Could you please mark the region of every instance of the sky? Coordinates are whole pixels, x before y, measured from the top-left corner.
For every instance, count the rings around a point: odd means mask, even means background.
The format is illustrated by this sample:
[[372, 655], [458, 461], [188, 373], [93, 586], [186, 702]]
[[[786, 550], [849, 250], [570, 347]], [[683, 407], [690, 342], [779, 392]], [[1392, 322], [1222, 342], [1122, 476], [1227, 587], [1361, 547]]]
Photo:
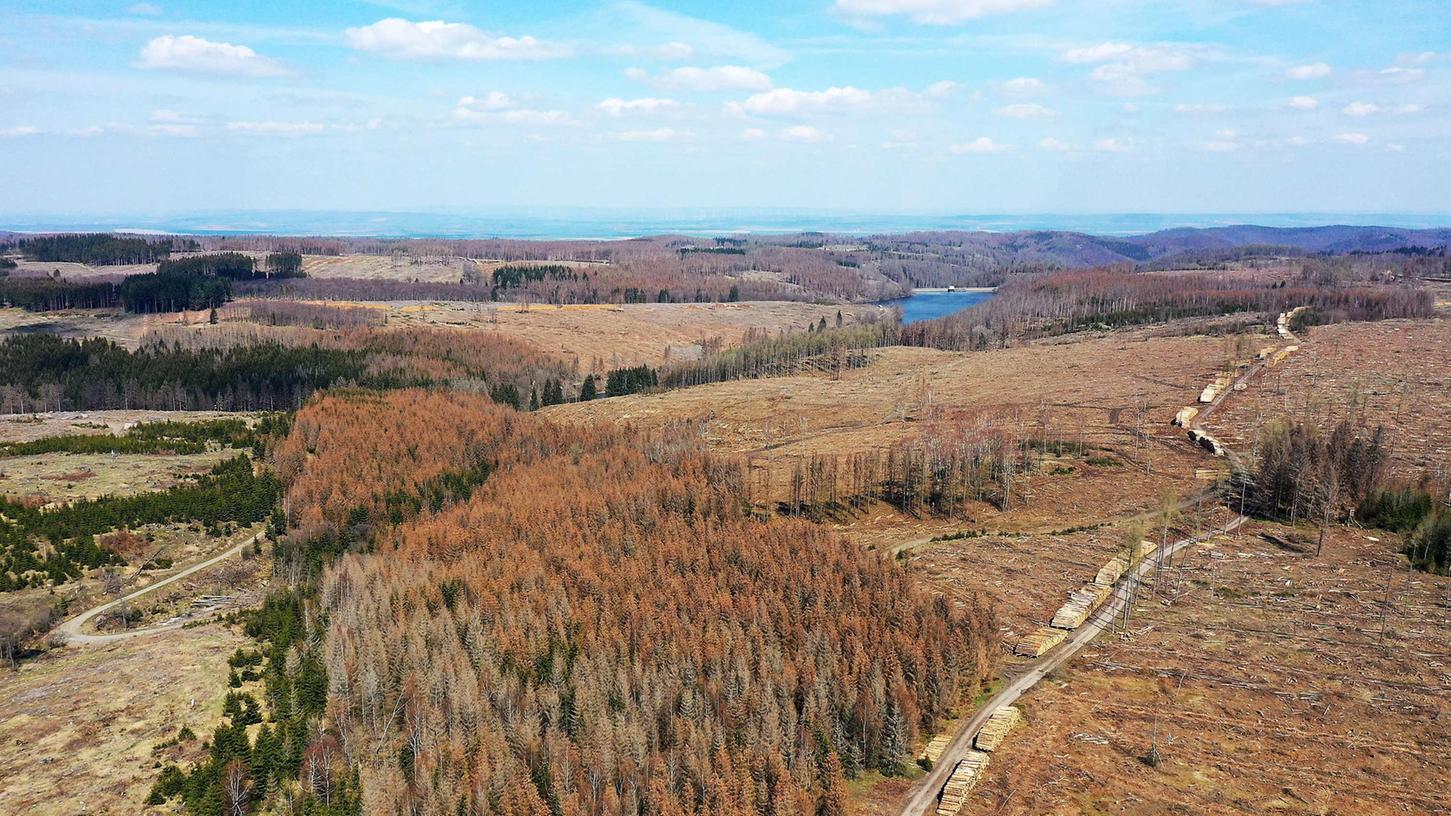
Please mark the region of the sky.
[[738, 0], [727, 2], [385, 0], [80, 2], [0, 0], [0, 214], [152, 214], [231, 209], [375, 210], [566, 206], [656, 209], [754, 207], [889, 213], [1340, 212], [1451, 213], [1451, 19], [1442, 0]]

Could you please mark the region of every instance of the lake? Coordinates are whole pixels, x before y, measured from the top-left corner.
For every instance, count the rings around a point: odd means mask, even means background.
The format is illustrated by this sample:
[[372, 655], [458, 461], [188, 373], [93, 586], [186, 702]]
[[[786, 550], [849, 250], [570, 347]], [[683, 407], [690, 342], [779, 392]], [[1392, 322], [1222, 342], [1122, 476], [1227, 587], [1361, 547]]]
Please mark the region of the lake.
[[902, 308], [904, 325], [937, 318], [952, 314], [987, 300], [993, 296], [993, 291], [975, 290], [916, 290], [910, 297], [882, 302], [883, 306]]

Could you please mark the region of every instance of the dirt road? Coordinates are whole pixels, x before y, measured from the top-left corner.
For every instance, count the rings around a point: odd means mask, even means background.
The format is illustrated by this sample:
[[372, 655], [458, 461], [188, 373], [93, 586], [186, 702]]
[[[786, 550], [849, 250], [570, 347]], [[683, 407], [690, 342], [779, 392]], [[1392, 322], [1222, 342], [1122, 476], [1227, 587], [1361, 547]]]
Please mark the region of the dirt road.
[[[1000, 708], [1011, 704], [1048, 674], [1069, 660], [1110, 624], [1129, 601], [1127, 593], [1117, 590], [1095, 616], [1078, 629], [1062, 644], [1043, 656], [1028, 664], [1028, 670], [1015, 678], [990, 698], [961, 727], [932, 770], [909, 790], [901, 811], [904, 816], [918, 816], [932, 812], [938, 796], [952, 772], [971, 746], [973, 737], [992, 714]], [[1120, 588], [1132, 576], [1140, 580], [1152, 573], [1159, 560], [1170, 557], [1181, 549], [1210, 537], [1233, 531], [1247, 520], [1241, 515], [1224, 526], [1197, 536], [1181, 539], [1143, 559], [1135, 572], [1126, 574], [1119, 584]]]
[[246, 548], [253, 545], [261, 539], [263, 533], [259, 532], [220, 554], [191, 566], [148, 586], [116, 599], [92, 608], [63, 622], [55, 631], [69, 645], [103, 644], [177, 628], [183, 624], [179, 622], [110, 634], [88, 634], [81, 632], [86, 624], [101, 614], [120, 605], [139, 598], [239, 554]]

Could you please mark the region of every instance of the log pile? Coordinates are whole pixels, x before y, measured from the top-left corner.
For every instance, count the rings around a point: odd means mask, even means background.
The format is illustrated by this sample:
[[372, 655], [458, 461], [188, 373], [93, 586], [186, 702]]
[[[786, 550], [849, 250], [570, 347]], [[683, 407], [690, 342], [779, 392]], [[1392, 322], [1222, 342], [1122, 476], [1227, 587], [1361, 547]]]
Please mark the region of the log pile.
[[1005, 706], [994, 712], [979, 731], [974, 740], [975, 747], [981, 751], [991, 752], [999, 747], [1008, 734], [1021, 720], [1021, 711], [1014, 706]]
[[947, 734], [939, 734], [931, 738], [927, 743], [918, 759], [925, 759], [934, 765], [938, 762], [948, 746], [951, 740], [951, 736]]
[[1036, 658], [1041, 656], [1065, 640], [1067, 636], [1067, 631], [1050, 627], [1041, 627], [1027, 635], [1014, 644], [1013, 651], [1017, 656]]
[[972, 789], [981, 778], [988, 764], [989, 753], [974, 750], [968, 752], [966, 757], [957, 765], [944, 788], [936, 811], [939, 816], [957, 816]]

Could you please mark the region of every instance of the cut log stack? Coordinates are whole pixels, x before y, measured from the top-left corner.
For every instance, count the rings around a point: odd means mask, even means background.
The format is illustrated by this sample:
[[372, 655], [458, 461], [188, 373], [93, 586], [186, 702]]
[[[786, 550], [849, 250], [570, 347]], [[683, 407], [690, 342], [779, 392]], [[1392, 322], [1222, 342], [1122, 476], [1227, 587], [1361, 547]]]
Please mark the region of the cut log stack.
[[977, 734], [974, 741], [975, 746], [979, 751], [991, 752], [1001, 745], [1008, 734], [1021, 720], [1021, 711], [1013, 706], [1004, 706], [993, 713]]
[[972, 789], [981, 778], [988, 764], [989, 754], [985, 752], [972, 750], [956, 767], [943, 789], [937, 810], [938, 816], [957, 816]]
[[1095, 578], [1095, 583], [1114, 585], [1123, 574], [1126, 568], [1123, 559], [1115, 557], [1109, 560], [1098, 572]]
[[1073, 630], [1080, 626], [1099, 608], [1112, 592], [1112, 582], [1102, 583], [1095, 581], [1071, 593], [1067, 602], [1055, 614], [1050, 626], [1066, 630]]
[[948, 746], [951, 740], [950, 735], [944, 734], [940, 734], [933, 737], [929, 740], [919, 758], [927, 760], [934, 765], [938, 762]]
[[1034, 658], [1041, 656], [1065, 640], [1068, 634], [1065, 630], [1049, 627], [1041, 627], [1027, 635], [1014, 644], [1013, 651], [1018, 656]]
[[1173, 421], [1173, 425], [1179, 427], [1187, 427], [1195, 418], [1199, 414], [1199, 409], [1194, 406], [1187, 406], [1179, 411], [1175, 416]]

